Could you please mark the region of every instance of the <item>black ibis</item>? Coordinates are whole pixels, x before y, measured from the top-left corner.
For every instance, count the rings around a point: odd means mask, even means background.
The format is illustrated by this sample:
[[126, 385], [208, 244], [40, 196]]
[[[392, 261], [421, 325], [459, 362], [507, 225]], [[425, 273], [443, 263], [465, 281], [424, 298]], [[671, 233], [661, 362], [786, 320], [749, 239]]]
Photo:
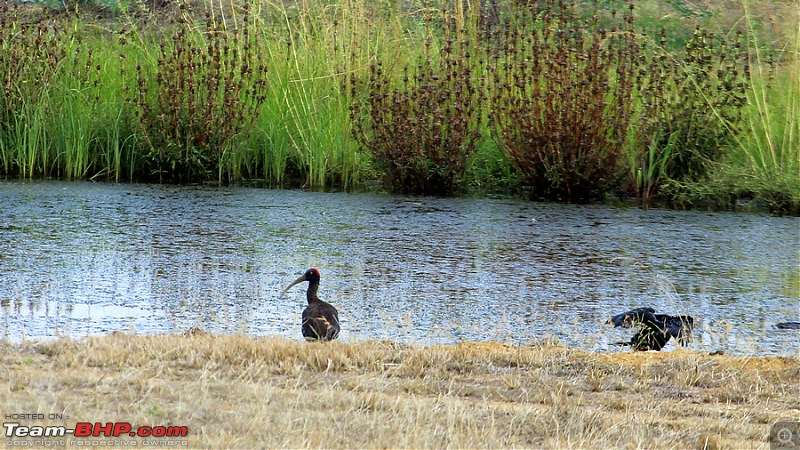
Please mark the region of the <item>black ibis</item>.
[[292, 287], [304, 281], [308, 281], [307, 297], [308, 305], [304, 310], [302, 314], [302, 335], [309, 341], [329, 341], [337, 338], [340, 331], [338, 312], [335, 307], [321, 300], [317, 295], [320, 282], [320, 271], [316, 268], [310, 268], [287, 287], [281, 294], [282, 295]]
[[800, 322], [783, 322], [776, 324], [777, 329], [796, 330], [800, 330]]
[[682, 346], [686, 346], [692, 339], [692, 332], [694, 319], [690, 316], [672, 316], [664, 314], [655, 314], [654, 308], [640, 307], [615, 316], [609, 319], [607, 323], [612, 324], [616, 327], [630, 328], [637, 325], [639, 329], [634, 335], [629, 342], [619, 342], [614, 344], [629, 346], [638, 351], [654, 350], [659, 351], [666, 345], [670, 338], [676, 338]]

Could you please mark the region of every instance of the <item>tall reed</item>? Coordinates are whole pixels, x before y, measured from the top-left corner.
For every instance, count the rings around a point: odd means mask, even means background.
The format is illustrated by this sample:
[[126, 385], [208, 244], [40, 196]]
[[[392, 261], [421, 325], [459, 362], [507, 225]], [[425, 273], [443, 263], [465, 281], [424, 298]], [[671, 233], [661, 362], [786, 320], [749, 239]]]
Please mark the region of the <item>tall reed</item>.
[[66, 67], [62, 72], [62, 79], [51, 95], [53, 112], [49, 116], [50, 122], [48, 128], [52, 134], [50, 138], [53, 143], [55, 153], [60, 162], [55, 170], [57, 176], [69, 179], [77, 179], [86, 177], [91, 167], [96, 165], [97, 161], [94, 155], [95, 135], [100, 129], [95, 123], [99, 116], [97, 106], [100, 102], [98, 88], [102, 82], [100, 78], [100, 65], [96, 64], [92, 49], [81, 45], [79, 41], [73, 43], [69, 56], [61, 62]]
[[[737, 103], [740, 110], [733, 118], [720, 114], [709, 125], [709, 130], [716, 130], [726, 141], [714, 163], [703, 165], [708, 169], [703, 177], [692, 176], [671, 186], [671, 193], [676, 201], [689, 203], [699, 200], [710, 200], [724, 206], [735, 206], [737, 199], [756, 199], [765, 203], [775, 212], [800, 214], [800, 68], [798, 57], [800, 42], [800, 7], [796, 5], [782, 9], [782, 16], [771, 11], [764, 17], [765, 12], [760, 10], [761, 17], [756, 18], [756, 2], [743, 1], [745, 30], [744, 43], [736, 51], [743, 54], [737, 76], [745, 78], [735, 83]], [[771, 28], [762, 26], [765, 20], [772, 22], [782, 33], [776, 34]]]
[[[123, 75], [121, 71], [120, 48], [119, 43], [102, 34], [87, 43], [94, 52], [98, 83], [93, 86], [91, 91], [95, 99], [92, 110], [94, 114], [92, 122], [94, 131], [91, 149], [95, 163], [94, 169], [87, 175], [93, 179], [106, 179], [118, 182], [136, 179], [138, 145], [135, 121], [131, 120], [125, 102]], [[132, 57], [135, 50], [128, 48], [124, 51]]]
[[[719, 161], [722, 155], [733, 145], [742, 125], [742, 109], [747, 101], [746, 94], [751, 66], [747, 60], [743, 34], [738, 32], [726, 36], [699, 29], [686, 44], [686, 58], [675, 66], [672, 86], [667, 90], [668, 104], [662, 117], [663, 139], [673, 139], [676, 145], [673, 159], [667, 169], [669, 177], [677, 180], [690, 179], [701, 180], [707, 173], [709, 165]], [[668, 145], [664, 140], [660, 145]]]
[[243, 4], [242, 21], [226, 23], [208, 8], [201, 29], [197, 29], [184, 4], [177, 28], [169, 39], [161, 40], [155, 68], [136, 64], [136, 85], [130, 88], [134, 94], [128, 99], [136, 112], [140, 127], [139, 131], [147, 145], [147, 158], [152, 174], [161, 180], [190, 181], [215, 175], [222, 182], [225, 160], [235, 143], [247, 140], [265, 99], [266, 85], [265, 67], [258, 61], [258, 41], [251, 28], [248, 2]]
[[649, 208], [661, 185], [667, 178], [668, 168], [674, 158], [677, 134], [670, 135], [664, 142], [658, 129], [644, 148], [638, 149], [631, 149], [627, 150], [630, 185], [634, 193], [639, 200], [643, 209]]
[[747, 93], [749, 104], [746, 116], [749, 132], [743, 133], [737, 149], [731, 155], [732, 164], [740, 165], [738, 171], [745, 176], [739, 177], [739, 190], [750, 190], [779, 210], [800, 212], [800, 4], [793, 12], [789, 11], [785, 22], [793, 25], [787, 32], [788, 39], [775, 48], [771, 48], [763, 42], [750, 10], [751, 4], [748, 0], [743, 0], [748, 31], [748, 57], [756, 69], [750, 72], [750, 88]]
[[50, 153], [52, 149], [46, 119], [51, 112], [50, 95], [54, 84], [59, 83], [59, 76], [66, 67], [62, 63], [73, 49], [71, 42], [75, 35], [70, 27], [71, 20], [68, 15], [51, 15], [47, 9], [42, 9], [36, 14], [29, 14], [16, 4], [0, 6], [0, 78], [3, 94], [0, 98], [0, 153], [6, 173], [15, 172], [24, 177], [31, 177], [38, 173], [47, 173], [55, 158]]
[[17, 175], [23, 178], [31, 178], [40, 173], [46, 173], [51, 164], [50, 155], [51, 144], [48, 139], [45, 121], [48, 106], [46, 96], [37, 97], [18, 103], [14, 112], [5, 124], [6, 128], [0, 138], [0, 147], [4, 160], [4, 164], [9, 172], [16, 171]]
[[340, 25], [336, 17], [331, 17], [323, 10], [305, 4], [303, 9], [297, 11], [292, 19], [287, 18], [282, 50], [272, 52], [271, 66], [277, 71], [279, 79], [272, 96], [280, 102], [280, 114], [284, 116], [283, 126], [291, 149], [292, 161], [296, 169], [305, 174], [304, 184], [314, 188], [320, 188], [331, 182], [349, 187], [358, 177], [356, 167], [348, 167], [344, 155], [358, 152], [351, 141], [339, 139], [350, 134], [347, 120], [347, 102], [342, 87], [341, 61], [331, 57], [336, 49], [335, 37]]
[[[282, 185], [287, 175], [299, 179], [303, 185], [312, 188], [339, 186], [346, 189], [356, 187], [368, 165], [367, 159], [357, 148], [350, 136], [348, 82], [363, 63], [365, 52], [382, 39], [383, 34], [391, 29], [375, 32], [368, 21], [376, 7], [369, 2], [356, 0], [325, 6], [315, 2], [305, 2], [293, 5], [256, 3], [256, 15], [259, 19], [258, 34], [264, 44], [261, 54], [262, 63], [267, 67], [267, 94], [250, 143], [250, 157], [243, 156], [242, 163], [249, 160], [255, 162], [240, 170], [247, 173], [259, 166], [264, 179]], [[376, 20], [385, 20], [381, 15]]]

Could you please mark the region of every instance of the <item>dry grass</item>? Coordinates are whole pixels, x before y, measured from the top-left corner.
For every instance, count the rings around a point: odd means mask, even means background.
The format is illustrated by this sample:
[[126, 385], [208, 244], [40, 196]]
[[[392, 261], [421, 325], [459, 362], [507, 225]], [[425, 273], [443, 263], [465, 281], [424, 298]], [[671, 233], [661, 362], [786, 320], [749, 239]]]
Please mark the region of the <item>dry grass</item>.
[[770, 424], [784, 418], [800, 419], [800, 361], [793, 358], [712, 356], [680, 350], [661, 353], [589, 353], [549, 344], [521, 347], [492, 343], [468, 343], [451, 346], [408, 346], [388, 341], [312, 344], [281, 339], [197, 334], [190, 336], [134, 336], [115, 333], [106, 337], [19, 344], [0, 343], [0, 402], [4, 413], [64, 413], [64, 421], [20, 421], [29, 424], [74, 426], [78, 421], [95, 422], [126, 421], [136, 426], [172, 425], [189, 427], [188, 444], [193, 447], [235, 448], [258, 447], [347, 447], [482, 448], [487, 447], [766, 448]]

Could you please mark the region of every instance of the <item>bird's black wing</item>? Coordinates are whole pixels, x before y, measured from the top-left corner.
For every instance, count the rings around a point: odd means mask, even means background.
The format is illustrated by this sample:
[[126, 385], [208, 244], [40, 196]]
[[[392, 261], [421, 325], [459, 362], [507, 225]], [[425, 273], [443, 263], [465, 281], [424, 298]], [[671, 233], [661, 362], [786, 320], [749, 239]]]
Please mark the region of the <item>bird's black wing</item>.
[[645, 313], [649, 313], [651, 314], [655, 313], [655, 309], [648, 307], [640, 307], [617, 315], [610, 318], [606, 323], [612, 324], [616, 327], [630, 328], [643, 322]]
[[308, 340], [321, 340], [325, 341], [337, 338], [340, 331], [338, 317], [338, 313], [334, 307], [324, 302], [319, 302], [308, 306], [303, 312], [302, 317], [302, 334]]
[[665, 316], [664, 322], [666, 333], [670, 336], [678, 340], [681, 345], [684, 346], [688, 345], [693, 339], [692, 332], [693, 334], [693, 325], [694, 321], [691, 316]]
[[338, 311], [331, 306], [331, 310], [328, 315], [328, 319], [332, 326], [328, 330], [327, 336], [328, 340], [332, 340], [338, 338], [340, 331], [340, 327], [338, 315]]
[[666, 344], [671, 336], [666, 330], [665, 315], [654, 315], [655, 309], [647, 307], [640, 307], [615, 316], [609, 319], [608, 323], [612, 324], [616, 327], [630, 328], [636, 326], [639, 328], [629, 342], [623, 342], [618, 344], [630, 346], [635, 350], [642, 351], [653, 350], [660, 351]]

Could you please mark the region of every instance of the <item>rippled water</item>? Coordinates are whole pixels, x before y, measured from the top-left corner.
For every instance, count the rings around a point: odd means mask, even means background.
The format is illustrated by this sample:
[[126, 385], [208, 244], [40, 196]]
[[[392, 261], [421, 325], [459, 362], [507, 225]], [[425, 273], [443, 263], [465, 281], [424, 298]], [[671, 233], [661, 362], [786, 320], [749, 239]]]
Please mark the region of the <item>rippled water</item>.
[[800, 332], [774, 329], [775, 322], [800, 319], [800, 219], [754, 214], [660, 211], [536, 203], [515, 200], [427, 198], [235, 188], [217, 188], [48, 182], [0, 182], [0, 332], [11, 341], [67, 334], [74, 337], [119, 331], [145, 334], [179, 332], [194, 325], [215, 332], [301, 339], [298, 320], [305, 303], [304, 289], [299, 285], [280, 298], [278, 293], [308, 267], [319, 267], [322, 273], [320, 296], [340, 309], [344, 341], [385, 338], [421, 344], [492, 340], [522, 344], [551, 338], [587, 350], [611, 350], [613, 342], [629, 338], [631, 331], [611, 329], [603, 323], [608, 316], [636, 306], [654, 306], [659, 312], [691, 314], [698, 323], [692, 348], [743, 354], [800, 354]]

